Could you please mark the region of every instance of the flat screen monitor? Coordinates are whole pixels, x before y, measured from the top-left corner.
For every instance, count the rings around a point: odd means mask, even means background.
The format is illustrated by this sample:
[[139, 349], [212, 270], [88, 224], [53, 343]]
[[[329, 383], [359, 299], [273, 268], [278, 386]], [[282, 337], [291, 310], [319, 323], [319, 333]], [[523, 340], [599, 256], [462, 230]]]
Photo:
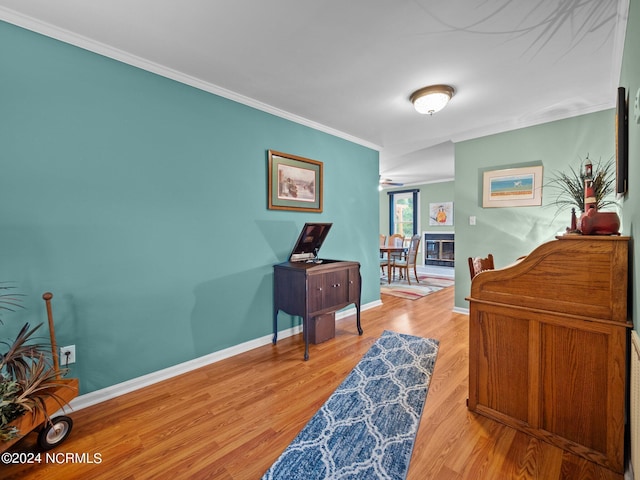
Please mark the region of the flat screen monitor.
[[305, 224], [291, 253], [289, 260], [293, 262], [296, 261], [301, 261], [314, 260], [317, 256], [320, 249], [333, 223], [305, 223]]

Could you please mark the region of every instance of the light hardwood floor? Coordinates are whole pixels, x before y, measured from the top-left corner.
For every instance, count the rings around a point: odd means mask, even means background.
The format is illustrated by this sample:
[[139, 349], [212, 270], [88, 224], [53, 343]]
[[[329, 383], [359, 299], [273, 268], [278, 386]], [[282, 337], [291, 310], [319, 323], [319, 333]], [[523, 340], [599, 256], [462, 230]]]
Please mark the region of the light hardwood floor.
[[[311, 345], [309, 362], [302, 361], [304, 347], [300, 335], [280, 340], [276, 346], [268, 345], [135, 392], [71, 414], [75, 426], [69, 438], [52, 452], [94, 455], [98, 453], [102, 463], [45, 463], [25, 466], [0, 466], [0, 479], [101, 479], [118, 480], [141, 479], [259, 479], [385, 329], [440, 340], [440, 349], [417, 437], [408, 476], [408, 480], [580, 479], [622, 480], [622, 476], [495, 422], [470, 413], [466, 407], [468, 387], [468, 316], [453, 313], [453, 288], [449, 288], [413, 302], [383, 295], [383, 305], [362, 313], [363, 336], [358, 336], [353, 318], [342, 319], [337, 323], [335, 339], [318, 345]], [[15, 446], [21, 451], [36, 452], [34, 433]]]

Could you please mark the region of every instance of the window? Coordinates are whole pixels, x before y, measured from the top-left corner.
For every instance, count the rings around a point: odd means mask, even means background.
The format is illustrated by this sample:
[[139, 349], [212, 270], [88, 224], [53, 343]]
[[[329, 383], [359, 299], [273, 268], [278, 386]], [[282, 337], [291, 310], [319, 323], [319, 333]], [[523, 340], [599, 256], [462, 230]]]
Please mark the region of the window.
[[400, 233], [405, 237], [409, 237], [413, 235], [413, 195], [409, 193], [394, 195], [394, 233]]
[[403, 191], [388, 192], [389, 198], [389, 234], [400, 233], [407, 239], [418, 233], [418, 197], [419, 190], [407, 190]]

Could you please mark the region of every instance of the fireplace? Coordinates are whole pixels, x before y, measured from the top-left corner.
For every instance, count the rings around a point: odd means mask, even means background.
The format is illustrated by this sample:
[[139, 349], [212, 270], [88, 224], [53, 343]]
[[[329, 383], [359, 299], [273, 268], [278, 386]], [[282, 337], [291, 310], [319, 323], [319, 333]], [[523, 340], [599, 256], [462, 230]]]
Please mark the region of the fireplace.
[[450, 232], [444, 233], [424, 232], [424, 249], [423, 256], [425, 265], [432, 265], [454, 267], [455, 251], [454, 233]]

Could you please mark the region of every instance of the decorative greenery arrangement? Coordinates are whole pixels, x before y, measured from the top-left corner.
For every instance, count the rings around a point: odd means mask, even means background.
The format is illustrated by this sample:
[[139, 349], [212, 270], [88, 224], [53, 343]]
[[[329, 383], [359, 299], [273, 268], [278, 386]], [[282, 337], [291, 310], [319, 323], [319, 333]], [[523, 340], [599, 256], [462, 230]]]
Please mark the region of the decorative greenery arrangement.
[[[555, 191], [556, 195], [555, 199], [553, 203], [558, 209], [558, 213], [567, 208], [574, 207], [580, 212], [584, 212], [585, 186], [585, 176], [584, 165], [589, 158], [588, 154], [586, 159], [580, 163], [578, 167], [569, 166], [569, 173], [561, 172], [556, 172], [556, 175], [545, 185]], [[617, 205], [616, 201], [609, 198], [615, 193], [615, 164], [612, 158], [607, 161], [598, 160], [597, 162], [592, 162], [592, 172], [593, 184], [597, 210], [613, 205]]]
[[[47, 398], [52, 398], [62, 407], [66, 403], [55, 394], [54, 389], [63, 386], [59, 381], [60, 375], [65, 372], [58, 372], [54, 369], [49, 346], [41, 343], [34, 343], [34, 334], [42, 325], [42, 323], [31, 329], [29, 324], [25, 323], [13, 342], [1, 341], [0, 346], [7, 346], [7, 351], [0, 354], [0, 442], [8, 441], [20, 435], [16, 427], [10, 425], [11, 422], [22, 415], [30, 414], [36, 416], [41, 412], [47, 422], [51, 422], [44, 403]], [[13, 287], [2, 284], [0, 288], [0, 310], [14, 311], [18, 308], [22, 308], [21, 299], [23, 295], [10, 292]], [[4, 324], [0, 318], [0, 325]]]

